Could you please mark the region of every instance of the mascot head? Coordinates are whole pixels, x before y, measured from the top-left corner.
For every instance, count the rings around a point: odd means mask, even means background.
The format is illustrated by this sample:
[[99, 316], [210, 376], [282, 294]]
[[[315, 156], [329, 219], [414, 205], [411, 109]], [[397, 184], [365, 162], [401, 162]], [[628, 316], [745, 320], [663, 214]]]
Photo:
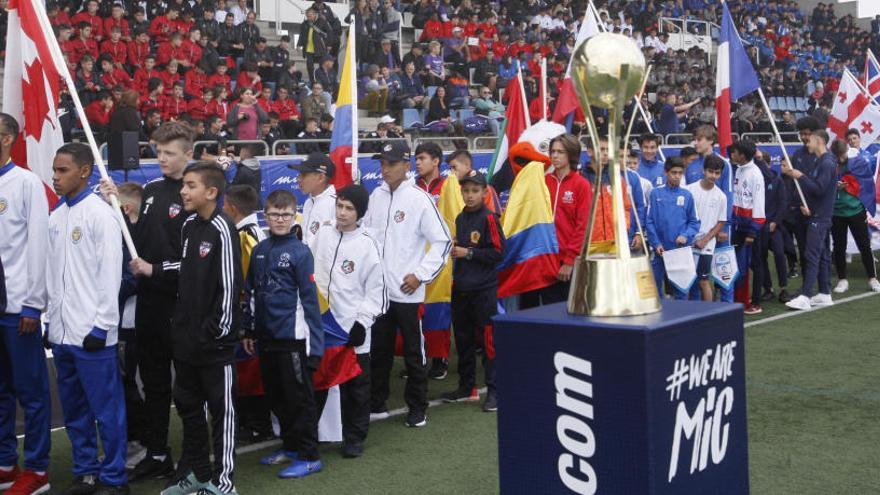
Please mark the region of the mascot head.
[[517, 143], [510, 148], [508, 152], [510, 162], [514, 174], [518, 174], [521, 169], [530, 163], [536, 161], [544, 164], [545, 173], [552, 173], [552, 168], [549, 153], [550, 143], [554, 138], [566, 132], [566, 128], [562, 125], [552, 122], [540, 121], [523, 131]]

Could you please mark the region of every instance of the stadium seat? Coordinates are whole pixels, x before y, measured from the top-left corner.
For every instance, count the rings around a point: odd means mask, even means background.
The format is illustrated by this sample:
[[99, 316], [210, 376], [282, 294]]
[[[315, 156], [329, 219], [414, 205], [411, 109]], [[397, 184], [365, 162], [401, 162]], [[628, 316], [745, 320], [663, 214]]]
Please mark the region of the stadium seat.
[[458, 120], [463, 120], [470, 117], [474, 116], [474, 110], [472, 109], [462, 109], [458, 110]]
[[796, 110], [800, 112], [806, 112], [808, 109], [808, 102], [807, 98], [803, 97], [797, 97], [796, 100], [796, 106], [797, 106]]
[[422, 117], [418, 110], [414, 108], [410, 108], [406, 109], [403, 109], [403, 127], [406, 129], [412, 128], [416, 124], [423, 124]]
[[775, 96], [771, 96], [769, 100], [769, 105], [771, 110], [773, 111], [777, 111], [782, 110], [779, 100], [780, 98]]
[[428, 85], [426, 94], [429, 99], [433, 97], [437, 90], [437, 86], [429, 86]]
[[789, 97], [784, 98], [786, 99], [786, 107], [785, 109], [789, 111], [796, 111], [797, 109], [797, 104], [794, 97], [789, 96]]

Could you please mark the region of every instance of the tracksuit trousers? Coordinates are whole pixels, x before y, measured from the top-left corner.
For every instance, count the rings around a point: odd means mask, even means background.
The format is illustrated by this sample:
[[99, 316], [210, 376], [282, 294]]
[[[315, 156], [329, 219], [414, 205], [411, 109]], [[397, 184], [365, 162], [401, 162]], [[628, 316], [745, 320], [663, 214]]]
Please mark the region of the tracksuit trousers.
[[[733, 236], [733, 240], [739, 271], [739, 275], [734, 285], [734, 290], [743, 290], [743, 300], [737, 301], [747, 305], [751, 299], [748, 295], [748, 290], [747, 286], [749, 279], [749, 271], [752, 267], [752, 256], [753, 246], [757, 239], [757, 236], [752, 244], [747, 244], [745, 232], [739, 231], [734, 231]], [[758, 273], [757, 277], [761, 277]]]
[[864, 211], [856, 215], [848, 217], [842, 217], [836, 216], [832, 217], [831, 233], [833, 241], [833, 259], [837, 274], [839, 279], [847, 279], [846, 255], [847, 241], [847, 231], [851, 232], [860, 254], [866, 275], [869, 279], [876, 277], [876, 268], [874, 263], [869, 230], [867, 223], [867, 213]]
[[[486, 335], [486, 326], [491, 323], [491, 318], [497, 314], [497, 287], [485, 290], [475, 291], [463, 291], [453, 290], [451, 301], [452, 318], [456, 347], [458, 355], [459, 388], [463, 390], [471, 390], [476, 385], [476, 349], [480, 344], [485, 343]], [[489, 359], [489, 345], [484, 344], [482, 358], [485, 374], [486, 385], [490, 393], [495, 393], [495, 359]]]
[[829, 238], [830, 222], [824, 221], [808, 221], [805, 236], [805, 245], [804, 258], [802, 264], [803, 270], [802, 295], [813, 297], [813, 285], [818, 282], [819, 293], [830, 294], [831, 290], [830, 283], [830, 255]]
[[169, 453], [168, 444], [168, 433], [172, 395], [172, 324], [171, 319], [176, 302], [175, 297], [159, 293], [147, 293], [143, 292], [138, 294], [135, 319], [137, 347], [138, 366], [143, 384], [144, 400], [147, 416], [145, 437], [143, 444], [148, 450], [149, 455], [164, 455]]
[[[127, 485], [127, 477], [125, 467], [127, 451], [127, 432], [124, 393], [119, 369], [116, 345], [96, 351], [86, 351], [82, 347], [69, 345], [53, 345], [52, 349], [57, 377], [58, 392], [63, 411], [66, 430], [72, 446], [73, 472], [74, 476], [96, 475], [102, 483], [113, 486]], [[99, 462], [97, 438], [100, 434], [104, 460]], [[97, 421], [97, 435], [95, 425]]]
[[136, 333], [134, 329], [125, 329], [119, 328], [119, 358], [125, 399], [128, 433], [128, 440], [144, 442], [147, 434], [149, 420], [145, 403], [141, 394], [137, 379], [138, 364], [137, 359], [137, 344]]
[[279, 422], [284, 450], [297, 452], [300, 460], [315, 461], [320, 459], [318, 448], [318, 415], [312, 381], [312, 371], [308, 367], [304, 341], [292, 350], [282, 351], [262, 349], [260, 356], [260, 363], [265, 395], [272, 410]]
[[570, 288], [570, 282], [564, 282], [560, 281], [547, 287], [531, 291], [524, 293], [519, 296], [519, 309], [526, 309], [567, 301]]
[[[201, 482], [212, 480], [225, 493], [231, 493], [234, 488], [233, 476], [235, 452], [235, 418], [234, 397], [236, 386], [236, 376], [234, 362], [203, 365], [196, 365], [175, 359], [175, 370], [174, 401], [183, 425], [183, 449], [180, 462], [190, 467], [197, 479]], [[207, 419], [208, 412], [211, 418], [211, 437], [213, 441], [214, 467], [212, 467], [209, 455], [209, 435]]]
[[756, 240], [757, 263], [759, 264], [761, 273], [761, 286], [753, 285], [753, 291], [758, 293], [758, 289], [762, 288], [766, 290], [771, 290], [773, 285], [769, 266], [768, 255], [772, 253], [777, 275], [779, 288], [786, 288], [788, 283], [788, 271], [787, 260], [785, 252], [784, 235], [781, 225], [777, 225], [777, 228], [771, 233], [766, 226], [760, 233]]
[[424, 414], [428, 406], [427, 395], [427, 363], [424, 338], [421, 327], [420, 312], [420, 303], [404, 303], [391, 301], [386, 313], [377, 319], [372, 328], [371, 355], [371, 411], [376, 412], [384, 409], [390, 393], [390, 377], [394, 359], [396, 335], [399, 328], [403, 341], [404, 360], [407, 374], [404, 397], [410, 410]]
[[[362, 370], [361, 374], [340, 385], [340, 391], [343, 440], [344, 444], [358, 445], [364, 442], [368, 434], [370, 417], [370, 368], [371, 364], [370, 353], [357, 354], [358, 362]], [[318, 419], [323, 412], [328, 396], [328, 390], [315, 391], [318, 414]]]
[[35, 471], [45, 471], [49, 465], [51, 407], [46, 360], [39, 329], [32, 334], [22, 335], [18, 334], [20, 319], [20, 314], [0, 314], [0, 419], [0, 466], [12, 466], [18, 463], [18, 446], [15, 433], [16, 401], [21, 405], [24, 413], [25, 436], [24, 443], [24, 469]]

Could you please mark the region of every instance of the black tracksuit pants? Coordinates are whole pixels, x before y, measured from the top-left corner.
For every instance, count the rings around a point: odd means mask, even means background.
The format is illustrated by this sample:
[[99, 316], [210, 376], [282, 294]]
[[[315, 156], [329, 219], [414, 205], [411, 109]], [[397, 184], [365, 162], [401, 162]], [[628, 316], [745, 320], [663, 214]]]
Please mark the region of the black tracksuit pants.
[[869, 279], [876, 277], [876, 268], [874, 263], [869, 230], [867, 223], [867, 213], [864, 211], [856, 215], [848, 217], [842, 217], [836, 216], [832, 217], [831, 233], [833, 241], [833, 252], [832, 256], [836, 271], [839, 279], [847, 279], [846, 253], [847, 243], [847, 231], [851, 232], [860, 254], [866, 275]]
[[119, 360], [125, 398], [126, 414], [129, 441], [138, 441], [143, 444], [146, 438], [149, 420], [146, 407], [137, 382], [138, 363], [137, 358], [137, 341], [134, 329], [120, 328], [118, 334], [119, 345], [118, 343]]
[[[459, 389], [470, 390], [475, 386], [476, 378], [476, 347], [484, 343], [486, 325], [490, 323], [492, 316], [497, 315], [497, 287], [485, 290], [473, 291], [465, 291], [453, 290], [451, 302], [451, 307], [455, 341], [458, 357]], [[488, 350], [485, 346], [482, 359], [485, 373], [486, 384], [490, 392], [494, 393], [495, 387], [495, 366], [494, 359], [488, 359]]]
[[757, 285], [753, 285], [753, 294], [760, 292], [760, 289], [772, 290], [773, 285], [769, 266], [768, 255], [772, 254], [776, 270], [779, 287], [782, 289], [786, 288], [788, 283], [788, 271], [787, 260], [785, 252], [784, 232], [779, 224], [772, 233], [765, 227], [756, 239], [758, 257], [760, 261], [760, 265], [762, 288]]
[[[222, 363], [206, 365], [196, 365], [175, 359], [175, 368], [176, 374], [174, 392], [175, 405], [183, 424], [183, 452], [181, 456], [181, 462], [189, 466], [199, 481], [204, 482], [212, 479], [224, 493], [230, 493], [234, 487], [233, 477], [235, 450], [235, 420], [234, 396], [236, 389], [236, 375], [234, 363]], [[209, 436], [205, 405], [211, 417], [211, 437], [213, 441], [214, 468], [212, 468], [209, 456]]]
[[172, 316], [176, 303], [175, 296], [143, 292], [138, 294], [135, 319], [138, 366], [143, 384], [144, 399], [147, 415], [146, 429], [144, 444], [150, 455], [168, 454], [168, 434], [170, 411], [172, 396]]
[[526, 309], [567, 301], [570, 288], [570, 282], [562, 282], [560, 281], [542, 289], [538, 289], [524, 293], [519, 296], [519, 309]]
[[266, 397], [272, 410], [279, 421], [284, 450], [298, 452], [299, 459], [310, 461], [319, 460], [318, 443], [318, 415], [312, 381], [312, 371], [309, 367], [304, 344], [289, 350], [262, 350], [260, 356], [260, 365]]
[[[340, 385], [340, 391], [343, 439], [344, 444], [358, 445], [364, 442], [368, 433], [370, 417], [370, 368], [371, 364], [370, 353], [357, 354], [358, 362], [362, 370], [361, 374]], [[315, 391], [318, 408], [318, 418], [322, 415], [328, 396], [328, 390]]]
[[393, 365], [397, 330], [400, 330], [403, 341], [404, 359], [407, 375], [404, 397], [410, 411], [425, 413], [428, 406], [427, 397], [427, 362], [419, 312], [421, 304], [417, 303], [404, 303], [391, 301], [387, 312], [376, 320], [372, 328], [371, 357], [371, 410], [376, 412], [385, 408], [390, 392], [390, 376]]

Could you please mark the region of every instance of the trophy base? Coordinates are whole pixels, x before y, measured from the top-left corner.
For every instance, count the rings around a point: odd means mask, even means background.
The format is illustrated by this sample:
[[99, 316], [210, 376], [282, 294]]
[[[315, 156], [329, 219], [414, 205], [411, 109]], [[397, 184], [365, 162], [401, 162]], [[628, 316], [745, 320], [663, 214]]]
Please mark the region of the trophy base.
[[569, 313], [578, 315], [597, 316], [626, 316], [647, 314], [659, 311], [661, 307], [648, 256], [633, 257], [625, 260], [610, 256], [606, 258], [594, 256], [586, 259], [578, 257], [575, 261], [567, 307]]

